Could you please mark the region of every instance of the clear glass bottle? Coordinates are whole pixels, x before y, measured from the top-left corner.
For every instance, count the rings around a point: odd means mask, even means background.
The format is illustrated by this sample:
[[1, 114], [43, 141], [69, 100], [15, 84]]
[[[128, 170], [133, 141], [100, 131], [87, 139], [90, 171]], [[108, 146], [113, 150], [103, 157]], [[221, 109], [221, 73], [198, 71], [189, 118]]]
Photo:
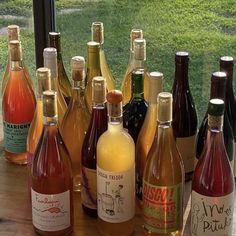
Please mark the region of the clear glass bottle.
[[101, 235], [127, 236], [132, 234], [134, 230], [135, 200], [135, 145], [130, 135], [123, 129], [122, 114], [122, 93], [118, 90], [112, 90], [107, 94], [108, 110], [108, 130], [100, 136], [97, 145], [97, 187], [98, 209], [98, 228]]
[[104, 27], [102, 22], [93, 22], [92, 25], [91, 29], [92, 35], [92, 41], [98, 42], [100, 45], [100, 58], [101, 72], [103, 77], [105, 78], [107, 86], [107, 90], [109, 91], [115, 89], [115, 84], [114, 79], [108, 65], [106, 58], [105, 52], [103, 48], [104, 40]]
[[173, 130], [177, 145], [179, 151], [183, 160], [185, 169], [185, 181], [191, 180], [194, 168], [195, 156], [195, 147], [197, 131], [198, 126], [197, 123], [197, 114], [194, 102], [191, 93], [188, 81], [188, 74], [189, 54], [186, 52], [177, 52], [175, 55], [175, 76], [172, 90], [173, 92]]
[[52, 235], [56, 236], [63, 235], [69, 235], [73, 230], [73, 181], [70, 157], [59, 131], [58, 126], [57, 97], [56, 99], [57, 92], [53, 91], [43, 91], [43, 131], [41, 135], [39, 143], [35, 152], [31, 170], [31, 176], [32, 186], [31, 190], [32, 206], [32, 220], [35, 231], [41, 235]]
[[102, 76], [102, 74], [100, 64], [100, 44], [96, 42], [92, 41], [87, 43], [87, 69], [85, 81], [86, 86], [85, 89], [85, 98], [86, 104], [91, 114], [93, 105], [92, 100], [92, 83], [93, 77], [98, 76]]
[[98, 76], [93, 78], [92, 85], [93, 91], [92, 95], [93, 105], [92, 113], [90, 122], [83, 144], [82, 148], [81, 161], [81, 170], [82, 168], [81, 179], [82, 186], [81, 191], [81, 200], [83, 209], [85, 213], [93, 217], [97, 217], [97, 178], [96, 174], [97, 164], [97, 155], [96, 151], [98, 139], [107, 129], [107, 118], [106, 95], [106, 83], [104, 77]]
[[151, 72], [150, 75], [150, 87], [148, 104], [149, 104], [145, 118], [141, 129], [139, 133], [136, 145], [136, 153], [135, 157], [136, 171], [136, 195], [141, 201], [142, 197], [142, 184], [143, 174], [148, 154], [153, 142], [155, 134], [157, 123], [157, 98], [158, 94], [162, 91], [163, 75], [162, 73], [158, 72]]
[[43, 53], [44, 61], [44, 67], [46, 67], [50, 69], [51, 73], [51, 84], [52, 90], [57, 91], [57, 100], [58, 112], [58, 116], [59, 128], [60, 128], [62, 121], [62, 120], [67, 109], [67, 105], [60, 89], [59, 88], [58, 74], [57, 59], [57, 51], [55, 48], [49, 47], [51, 48], [45, 48]]
[[61, 127], [61, 133], [70, 155], [72, 161], [72, 165], [74, 185], [74, 191], [81, 191], [81, 152], [83, 143], [90, 120], [90, 114], [85, 104], [84, 98], [85, 80], [84, 82], [85, 76], [85, 61], [83, 57], [79, 56], [76, 56], [71, 59], [71, 67], [73, 84], [72, 91], [72, 97], [69, 104], [68, 108], [64, 116]]
[[[27, 160], [28, 172], [30, 173], [31, 168], [32, 164], [32, 159], [39, 141], [43, 128], [43, 100], [42, 95], [43, 97], [43, 91], [50, 90], [51, 90], [51, 76], [50, 71], [48, 68], [42, 67], [38, 68], [36, 72], [36, 76], [38, 81], [38, 88], [37, 103], [36, 108], [33, 119], [30, 126], [27, 138]], [[30, 177], [29, 175], [28, 182], [30, 191], [31, 187]]]
[[62, 57], [61, 42], [60, 38], [61, 36], [59, 32], [49, 32], [49, 47], [52, 47], [56, 48], [57, 52], [57, 59], [58, 77], [58, 89], [60, 89], [63, 96], [67, 104], [68, 106], [72, 95], [71, 84], [66, 73], [66, 70], [65, 70]]
[[173, 133], [172, 124], [172, 94], [165, 92], [159, 93], [157, 102], [158, 106], [157, 121], [158, 123], [155, 137], [151, 148], [147, 158], [147, 162], [145, 167], [143, 181], [143, 204], [144, 226], [144, 235], [167, 236], [181, 236], [183, 224], [183, 208], [184, 186], [184, 167], [182, 159], [178, 151]]
[[28, 133], [30, 125], [32, 121], [34, 114], [36, 105], [36, 101], [34, 93], [31, 87], [26, 78], [22, 63], [22, 57], [21, 44], [19, 40], [10, 41], [10, 73], [9, 78], [6, 83], [6, 86], [3, 93], [2, 104], [3, 125], [5, 156], [6, 159], [16, 164], [27, 164], [26, 143]]
[[235, 186], [232, 169], [230, 165], [224, 143], [223, 133], [222, 131], [224, 111], [224, 103], [222, 99], [211, 99], [208, 106], [208, 126], [207, 135], [203, 151], [195, 169], [192, 182], [191, 205], [191, 235], [212, 236], [232, 236], [233, 216], [235, 190]]
[[130, 101], [132, 94], [132, 71], [135, 69], [143, 69], [144, 71], [144, 97], [147, 101], [148, 100], [149, 94], [149, 80], [150, 80], [148, 71], [147, 70], [145, 63], [146, 61], [146, 41], [145, 39], [137, 38], [138, 39], [134, 39], [134, 46], [133, 44], [134, 50], [134, 58], [133, 67], [131, 71], [125, 78], [123, 81], [122, 86], [123, 100], [123, 104], [125, 105]]
[[148, 106], [148, 105], [144, 98], [144, 81], [145, 71], [142, 69], [137, 69], [132, 71], [132, 96], [130, 101], [124, 107], [124, 126], [132, 137], [135, 143], [137, 142], [137, 139], [145, 118]]
[[[10, 72], [10, 46], [9, 44], [11, 40], [19, 40], [20, 42], [20, 29], [18, 25], [8, 25], [8, 46], [9, 54], [8, 59], [4, 73], [2, 80], [2, 95], [6, 86], [6, 84], [9, 78]], [[31, 77], [25, 64], [23, 58], [22, 61], [22, 67], [24, 71], [25, 75], [26, 78], [33, 90], [33, 83]]]

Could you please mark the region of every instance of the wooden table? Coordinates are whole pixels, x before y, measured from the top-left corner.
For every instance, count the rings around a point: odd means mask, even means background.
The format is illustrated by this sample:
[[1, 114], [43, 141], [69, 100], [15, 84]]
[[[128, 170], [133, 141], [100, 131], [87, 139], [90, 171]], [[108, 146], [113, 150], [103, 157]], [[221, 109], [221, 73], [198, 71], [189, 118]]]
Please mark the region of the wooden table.
[[[2, 132], [0, 132], [0, 236], [24, 236], [35, 235], [32, 225], [31, 210], [27, 189], [27, 170], [26, 166], [19, 166], [6, 162], [3, 156]], [[98, 235], [96, 223], [96, 219], [93, 219], [85, 215], [82, 210], [80, 202], [80, 194], [76, 193], [74, 194], [75, 204], [75, 223], [73, 236], [94, 236]], [[185, 198], [184, 227], [183, 236], [190, 236], [189, 228], [190, 224], [190, 216], [189, 212], [190, 206], [190, 195], [191, 183], [187, 182], [185, 190]], [[137, 206], [136, 215], [136, 223], [134, 235], [142, 235], [142, 220], [140, 207]], [[236, 236], [236, 207], [234, 210], [234, 223], [233, 236]]]

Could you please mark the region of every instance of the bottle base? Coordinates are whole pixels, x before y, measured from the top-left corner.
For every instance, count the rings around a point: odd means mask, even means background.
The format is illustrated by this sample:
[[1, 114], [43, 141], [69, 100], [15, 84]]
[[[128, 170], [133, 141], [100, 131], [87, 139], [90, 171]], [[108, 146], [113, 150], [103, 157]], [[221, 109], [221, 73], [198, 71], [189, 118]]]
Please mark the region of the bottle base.
[[193, 176], [193, 171], [191, 172], [185, 173], [185, 182], [191, 181]]
[[96, 218], [97, 218], [97, 210], [95, 209], [91, 209], [87, 207], [82, 204], [82, 207], [85, 214], [91, 217]]
[[76, 192], [81, 192], [81, 187], [82, 187], [81, 183], [81, 179], [80, 175], [74, 175], [73, 180], [73, 191]]
[[150, 231], [143, 226], [143, 232], [145, 236], [182, 236], [182, 231], [178, 230], [170, 233], [165, 234], [159, 233], [157, 233]]
[[67, 236], [72, 234], [73, 230], [73, 228], [71, 227], [64, 230], [56, 231], [55, 232], [49, 231], [43, 231], [38, 229], [34, 227], [36, 233], [43, 236]]
[[4, 152], [6, 153], [4, 155], [6, 160], [14, 164], [21, 165], [26, 165], [27, 163], [27, 154], [25, 153], [12, 153], [5, 150]]

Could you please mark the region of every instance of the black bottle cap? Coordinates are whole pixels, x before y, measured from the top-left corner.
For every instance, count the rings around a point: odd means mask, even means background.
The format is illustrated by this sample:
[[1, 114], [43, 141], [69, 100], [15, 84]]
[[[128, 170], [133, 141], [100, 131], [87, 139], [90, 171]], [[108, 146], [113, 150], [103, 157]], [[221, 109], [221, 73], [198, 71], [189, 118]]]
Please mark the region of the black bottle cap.
[[208, 108], [208, 114], [214, 116], [222, 116], [224, 113], [225, 105], [223, 100], [222, 99], [214, 98], [209, 101]]
[[176, 52], [175, 57], [175, 62], [178, 63], [188, 63], [189, 59], [189, 54], [188, 52], [180, 51], [178, 52]]

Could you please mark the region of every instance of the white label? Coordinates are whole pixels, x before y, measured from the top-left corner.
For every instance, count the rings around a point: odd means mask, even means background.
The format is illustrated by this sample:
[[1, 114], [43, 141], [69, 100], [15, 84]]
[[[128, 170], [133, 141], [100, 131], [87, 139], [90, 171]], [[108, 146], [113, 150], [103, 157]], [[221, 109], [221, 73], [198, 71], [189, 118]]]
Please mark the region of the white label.
[[135, 171], [134, 167], [129, 170], [125, 172], [111, 172], [105, 171], [97, 166], [97, 191], [98, 217], [107, 222], [114, 223], [119, 223], [127, 221], [133, 218], [135, 213]]
[[31, 189], [32, 203], [32, 217], [33, 225], [38, 229], [44, 231], [57, 231], [65, 229], [69, 227], [70, 227], [70, 192], [69, 190], [65, 192], [58, 194], [44, 194], [38, 193]]
[[234, 205], [234, 191], [230, 194], [226, 196], [220, 197], [210, 197], [199, 194], [193, 190], [192, 193], [191, 216], [191, 230], [192, 236], [231, 236], [232, 234], [233, 215]]

